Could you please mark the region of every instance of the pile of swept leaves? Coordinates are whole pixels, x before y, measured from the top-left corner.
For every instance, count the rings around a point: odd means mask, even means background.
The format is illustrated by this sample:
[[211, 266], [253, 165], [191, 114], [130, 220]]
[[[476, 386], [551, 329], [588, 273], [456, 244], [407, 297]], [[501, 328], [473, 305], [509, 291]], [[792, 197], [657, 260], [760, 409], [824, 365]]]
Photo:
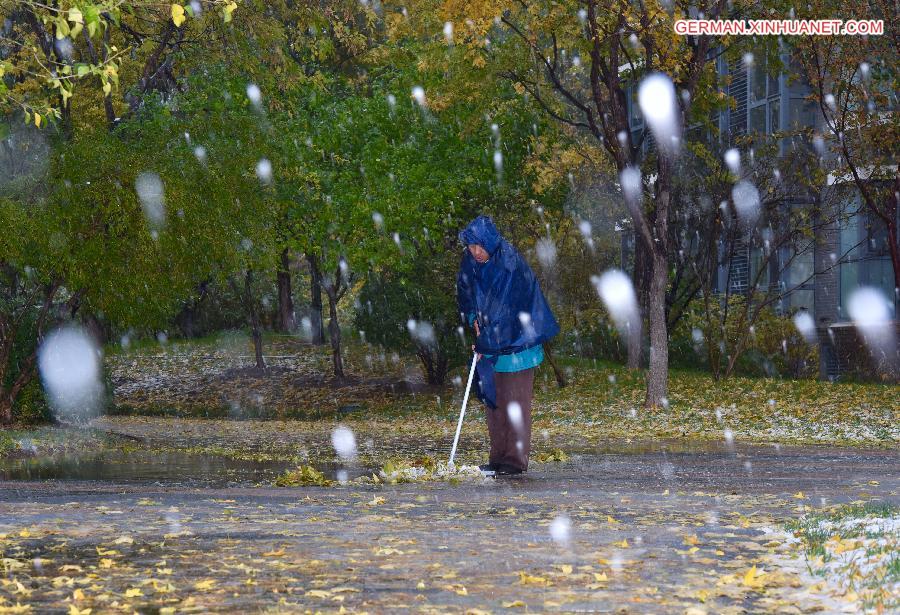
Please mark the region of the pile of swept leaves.
[[408, 462], [404, 460], [391, 460], [387, 462], [377, 475], [370, 477], [373, 482], [383, 482], [389, 484], [428, 481], [447, 481], [455, 483], [465, 480], [482, 480], [483, 476], [478, 467], [473, 465], [452, 465], [442, 461], [435, 461], [432, 457], [424, 456], [412, 462]]
[[[431, 481], [447, 481], [453, 484], [466, 480], [481, 480], [483, 476], [476, 465], [451, 465], [442, 461], [437, 461], [427, 455], [411, 461], [403, 459], [391, 459], [376, 473], [366, 476], [362, 476], [351, 481], [341, 481], [342, 485], [350, 482], [361, 484], [392, 484]], [[300, 465], [294, 470], [290, 470], [276, 478], [275, 485], [281, 487], [312, 486], [333, 486], [339, 482], [331, 480], [311, 465]]]
[[855, 605], [855, 609], [861, 612], [897, 612], [900, 608], [900, 507], [889, 504], [869, 504], [861, 506], [842, 506], [828, 513], [808, 515], [789, 526], [795, 539], [803, 547], [809, 572], [821, 583], [820, 591], [845, 606]]
[[325, 475], [310, 465], [300, 465], [297, 469], [288, 471], [284, 473], [276, 478], [275, 485], [281, 487], [312, 486], [330, 486], [334, 482], [325, 477]]
[[[432, 481], [447, 481], [454, 485], [462, 481], [481, 480], [485, 477], [476, 465], [458, 465], [436, 460], [432, 456], [425, 455], [412, 460], [393, 458], [387, 461], [377, 473], [360, 477], [348, 482], [378, 484], [393, 484]], [[332, 486], [338, 482], [329, 479], [311, 465], [300, 465], [294, 470], [290, 470], [279, 476], [275, 482], [276, 486], [284, 487], [307, 486]], [[537, 453], [532, 460], [539, 463], [566, 462], [569, 457], [565, 452], [559, 449]]]

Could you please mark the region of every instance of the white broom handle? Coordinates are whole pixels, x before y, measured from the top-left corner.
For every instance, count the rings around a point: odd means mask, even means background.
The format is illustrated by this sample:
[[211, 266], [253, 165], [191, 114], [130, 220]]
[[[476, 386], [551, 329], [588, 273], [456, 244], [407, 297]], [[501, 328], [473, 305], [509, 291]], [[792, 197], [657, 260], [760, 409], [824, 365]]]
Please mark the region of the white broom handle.
[[464, 397], [453, 444], [448, 465], [453, 465], [458, 442], [460, 435], [468, 400], [469, 395], [475, 371], [476, 364], [478, 357], [478, 353], [474, 353], [472, 362], [464, 395]]

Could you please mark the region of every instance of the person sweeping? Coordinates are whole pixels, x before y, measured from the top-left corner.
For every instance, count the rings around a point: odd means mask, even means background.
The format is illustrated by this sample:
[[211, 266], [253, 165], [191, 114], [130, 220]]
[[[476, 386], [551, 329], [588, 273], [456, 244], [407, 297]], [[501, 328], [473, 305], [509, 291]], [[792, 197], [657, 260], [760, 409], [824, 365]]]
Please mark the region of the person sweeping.
[[530, 448], [534, 370], [544, 360], [543, 344], [559, 333], [559, 326], [529, 265], [513, 246], [502, 237], [490, 217], [480, 215], [459, 233], [459, 240], [466, 246], [457, 280], [457, 298], [460, 315], [475, 332], [477, 395], [485, 405], [491, 445], [488, 464], [480, 466], [481, 471], [504, 475], [518, 474], [527, 471]]

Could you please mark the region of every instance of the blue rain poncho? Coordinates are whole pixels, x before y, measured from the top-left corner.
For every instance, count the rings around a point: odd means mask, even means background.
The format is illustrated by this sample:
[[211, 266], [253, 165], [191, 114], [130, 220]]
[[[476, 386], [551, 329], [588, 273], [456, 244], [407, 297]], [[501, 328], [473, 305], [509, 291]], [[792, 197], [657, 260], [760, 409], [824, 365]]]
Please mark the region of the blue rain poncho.
[[526, 261], [511, 244], [504, 240], [489, 217], [480, 215], [458, 234], [463, 245], [477, 244], [482, 246], [490, 255], [489, 261], [479, 264], [467, 249], [464, 254], [457, 280], [457, 300], [460, 313], [464, 321], [468, 322], [468, 316], [473, 313], [480, 327], [480, 335], [476, 337], [475, 351], [493, 357], [480, 359], [476, 365], [478, 380], [476, 395], [491, 408], [496, 408], [496, 396], [493, 367], [498, 355], [512, 354], [543, 344], [559, 333], [559, 326], [541, 290], [536, 277]]

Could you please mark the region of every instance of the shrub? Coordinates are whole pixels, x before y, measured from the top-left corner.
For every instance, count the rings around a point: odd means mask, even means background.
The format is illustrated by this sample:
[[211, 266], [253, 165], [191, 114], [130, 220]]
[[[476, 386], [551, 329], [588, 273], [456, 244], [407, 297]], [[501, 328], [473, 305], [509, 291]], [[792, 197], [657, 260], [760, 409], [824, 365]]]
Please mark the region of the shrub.
[[707, 311], [698, 300], [690, 309], [672, 335], [679, 350], [679, 362], [688, 360], [686, 346], [690, 345], [693, 349], [695, 361], [710, 370], [715, 376], [725, 378], [731, 375], [801, 378], [815, 377], [818, 372], [818, 354], [816, 346], [808, 344], [797, 330], [792, 320], [793, 314], [779, 315], [770, 307], [761, 308], [750, 323], [742, 318], [748, 298], [734, 294], [725, 302], [714, 298]]
[[399, 270], [371, 272], [367, 275], [356, 302], [355, 328], [363, 333], [365, 340], [392, 350], [415, 353], [422, 363], [428, 384], [442, 385], [450, 368], [465, 363], [466, 349], [458, 328], [460, 326], [455, 297], [455, 277], [445, 265], [430, 263], [424, 260], [414, 260], [406, 271]]
[[576, 327], [565, 333], [565, 345], [577, 354], [588, 358], [601, 359], [623, 362], [627, 359], [627, 345], [626, 340], [620, 338], [617, 330], [605, 310], [598, 308], [580, 310], [576, 315]]

